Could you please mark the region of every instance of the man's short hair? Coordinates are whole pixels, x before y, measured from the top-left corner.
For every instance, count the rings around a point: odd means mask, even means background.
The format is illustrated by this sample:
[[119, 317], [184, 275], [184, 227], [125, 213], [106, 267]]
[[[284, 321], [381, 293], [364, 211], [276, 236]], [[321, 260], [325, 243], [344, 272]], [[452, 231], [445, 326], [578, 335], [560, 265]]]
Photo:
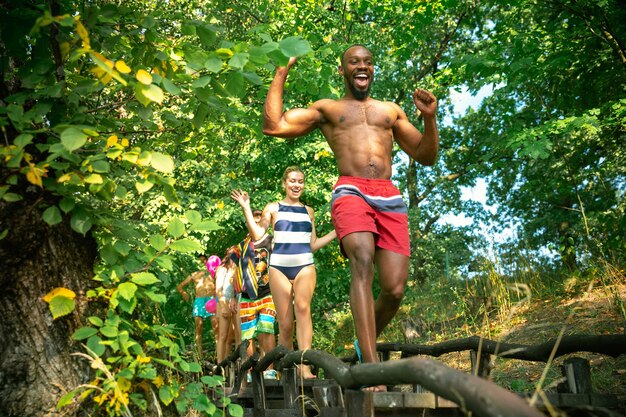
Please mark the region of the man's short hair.
[[345, 55], [349, 49], [353, 48], [354, 47], [361, 47], [367, 50], [371, 53], [370, 49], [366, 46], [365, 45], [356, 43], [351, 45], [344, 50], [340, 58], [341, 60], [341, 66], [344, 66], [344, 61]]
[[258, 210], [253, 210], [252, 214], [254, 215], [252, 216], [258, 216], [256, 215], [261, 216], [262, 214], [262, 210], [260, 210], [256, 209]]

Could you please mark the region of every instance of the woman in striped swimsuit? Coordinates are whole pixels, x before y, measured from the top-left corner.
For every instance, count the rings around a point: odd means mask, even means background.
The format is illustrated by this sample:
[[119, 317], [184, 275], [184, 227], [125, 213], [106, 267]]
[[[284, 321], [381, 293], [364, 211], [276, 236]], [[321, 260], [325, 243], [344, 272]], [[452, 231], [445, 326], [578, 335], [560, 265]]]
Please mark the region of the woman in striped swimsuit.
[[[315, 235], [314, 210], [300, 202], [300, 197], [304, 189], [304, 174], [299, 167], [291, 166], [286, 169], [282, 178], [282, 184], [285, 191], [285, 199], [268, 204], [263, 211], [261, 219], [258, 224], [254, 221], [247, 192], [235, 190], [231, 195], [243, 208], [252, 239], [261, 238], [271, 224], [274, 231], [274, 247], [270, 257], [270, 286], [276, 310], [280, 333], [278, 343], [293, 350], [294, 313], [298, 325], [296, 329], [296, 339], [300, 350], [310, 349], [312, 344], [312, 324], [310, 310], [311, 301], [316, 283], [316, 272], [312, 253], [323, 247], [336, 238], [335, 230], [319, 238]], [[302, 366], [300, 370], [302, 378], [315, 378], [308, 366]]]

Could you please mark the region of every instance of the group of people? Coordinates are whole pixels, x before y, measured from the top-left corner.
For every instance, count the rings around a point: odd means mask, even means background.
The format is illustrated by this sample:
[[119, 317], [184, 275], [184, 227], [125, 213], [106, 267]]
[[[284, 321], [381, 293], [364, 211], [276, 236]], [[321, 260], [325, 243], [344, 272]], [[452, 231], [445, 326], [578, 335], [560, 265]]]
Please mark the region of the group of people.
[[[300, 168], [292, 166], [285, 170], [281, 181], [286, 195], [281, 201], [268, 204], [263, 210], [251, 210], [249, 193], [234, 189], [230, 196], [242, 207], [249, 233], [240, 244], [229, 247], [216, 268], [211, 268], [213, 257], [201, 256], [201, 261], [206, 263], [206, 272], [202, 270], [191, 275], [178, 285], [177, 289], [187, 302], [189, 296], [183, 288], [193, 281], [196, 289], [193, 312], [196, 323], [196, 344], [201, 355], [202, 337], [202, 319], [209, 317], [215, 322], [213, 328], [216, 335], [216, 351], [218, 364], [226, 357], [233, 339], [237, 346], [243, 340], [250, 340], [248, 355], [252, 354], [257, 341], [262, 354], [271, 350], [276, 346], [273, 323], [278, 319], [279, 343], [293, 350], [294, 318], [298, 325], [295, 330], [298, 349], [311, 349], [313, 332], [310, 309], [311, 301], [316, 282], [316, 275], [313, 253], [331, 242], [337, 236], [334, 230], [320, 238], [316, 235], [313, 209], [303, 204], [300, 200], [304, 187], [304, 174]], [[302, 366], [300, 371], [303, 378], [314, 378], [309, 366]], [[209, 311], [213, 296], [217, 300], [215, 311]], [[276, 373], [270, 370], [265, 376], [273, 377]], [[270, 227], [274, 235], [267, 234]]]
[[[348, 258], [351, 272], [350, 303], [356, 331], [355, 348], [362, 362], [377, 362], [376, 339], [399, 309], [408, 275], [410, 249], [407, 208], [398, 189], [391, 183], [393, 141], [415, 161], [424, 165], [433, 165], [437, 157], [439, 140], [436, 118], [437, 100], [431, 92], [416, 88], [412, 99], [424, 122], [424, 133], [412, 125], [405, 113], [397, 103], [380, 101], [369, 97], [375, 69], [372, 53], [364, 45], [353, 45], [342, 53], [339, 74], [344, 78], [345, 94], [339, 100], [323, 99], [315, 102], [307, 108], [299, 108], [286, 111], [283, 107], [284, 88], [288, 73], [298, 59], [292, 57], [285, 67], [277, 67], [265, 101], [263, 116], [263, 131], [266, 135], [284, 138], [296, 138], [320, 128], [335, 156], [339, 178], [333, 189], [331, 210], [334, 231], [320, 238], [316, 238], [313, 210], [299, 202], [304, 185], [304, 175], [299, 169], [287, 170], [282, 178], [286, 197], [279, 202], [271, 203], [257, 216], [251, 211], [248, 193], [240, 190], [233, 191], [231, 196], [243, 208], [251, 240], [257, 242], [264, 238], [269, 226], [274, 230], [274, 246], [269, 261], [269, 286], [280, 330], [279, 343], [291, 348], [295, 313], [297, 325], [296, 338], [299, 349], [311, 348], [312, 332], [310, 305], [316, 278], [312, 253], [337, 237], [343, 254]], [[380, 282], [380, 293], [374, 301], [372, 289], [375, 268]], [[375, 391], [385, 390], [384, 386], [366, 388]], [[311, 377], [309, 369], [301, 369], [305, 377]]]

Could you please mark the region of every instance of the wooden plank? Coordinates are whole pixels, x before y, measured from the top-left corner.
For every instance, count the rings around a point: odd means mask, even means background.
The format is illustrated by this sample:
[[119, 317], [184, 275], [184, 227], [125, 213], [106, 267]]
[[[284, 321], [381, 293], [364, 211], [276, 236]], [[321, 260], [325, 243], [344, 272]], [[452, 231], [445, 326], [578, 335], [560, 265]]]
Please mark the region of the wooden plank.
[[591, 405], [597, 407], [612, 408], [616, 409], [619, 407], [619, 403], [617, 395], [611, 394], [589, 394]]
[[266, 412], [265, 416], [268, 417], [301, 417], [301, 411], [297, 409], [267, 409]]
[[378, 409], [399, 408], [404, 408], [404, 398], [403, 393], [399, 392], [374, 392], [373, 395], [373, 399], [374, 407]]
[[319, 413], [319, 417], [346, 417], [346, 412], [345, 408], [341, 407], [325, 407], [320, 409]]
[[407, 408], [418, 408], [433, 409], [437, 408], [437, 400], [435, 394], [431, 393], [404, 393], [404, 406]]
[[436, 396], [436, 408], [459, 408], [458, 404], [454, 402], [439, 396]]
[[562, 393], [558, 395], [558, 407], [570, 407], [575, 406], [590, 405], [590, 400], [589, 395], [583, 394], [574, 394]]

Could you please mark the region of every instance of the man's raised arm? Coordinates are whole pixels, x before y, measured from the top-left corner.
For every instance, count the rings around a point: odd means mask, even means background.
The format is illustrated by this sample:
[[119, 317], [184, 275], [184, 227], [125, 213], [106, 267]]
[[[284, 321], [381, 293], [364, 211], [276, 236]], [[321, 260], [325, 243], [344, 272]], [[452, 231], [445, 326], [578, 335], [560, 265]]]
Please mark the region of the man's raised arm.
[[294, 109], [284, 112], [283, 105], [283, 98], [284, 86], [289, 70], [295, 62], [297, 58], [290, 58], [288, 65], [285, 67], [277, 67], [275, 75], [268, 92], [264, 106], [263, 121], [263, 133], [267, 135], [285, 138], [292, 138], [305, 135], [318, 127], [321, 117], [321, 113], [316, 109], [312, 107], [307, 109]]
[[416, 106], [423, 116], [424, 124], [424, 133], [419, 132], [409, 121], [403, 110], [398, 105], [397, 109], [399, 117], [393, 128], [395, 139], [403, 150], [410, 156], [420, 164], [429, 166], [434, 164], [437, 157], [439, 145], [439, 138], [436, 120], [437, 101], [435, 96], [428, 91], [421, 89], [416, 89], [413, 95], [413, 99]]

